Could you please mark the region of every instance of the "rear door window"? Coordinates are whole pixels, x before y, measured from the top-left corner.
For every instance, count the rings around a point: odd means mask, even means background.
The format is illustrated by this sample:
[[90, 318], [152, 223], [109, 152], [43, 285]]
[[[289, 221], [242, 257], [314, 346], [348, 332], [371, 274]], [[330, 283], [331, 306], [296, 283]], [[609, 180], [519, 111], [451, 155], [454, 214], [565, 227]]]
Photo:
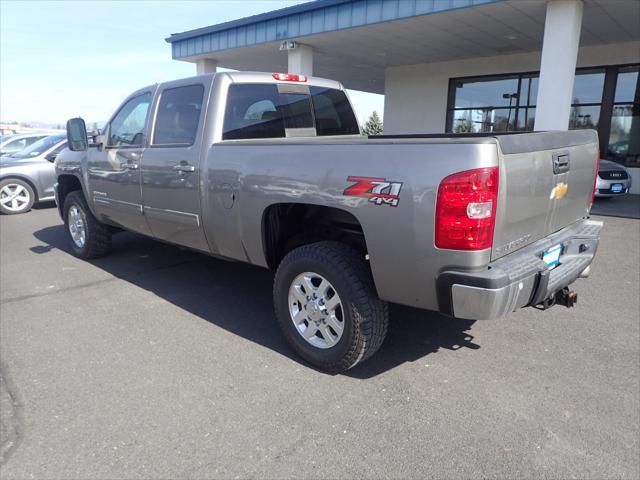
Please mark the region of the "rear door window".
[[167, 89], [162, 92], [156, 117], [153, 139], [153, 146], [189, 146], [194, 143], [198, 129], [203, 103], [204, 89], [203, 85], [191, 85]]

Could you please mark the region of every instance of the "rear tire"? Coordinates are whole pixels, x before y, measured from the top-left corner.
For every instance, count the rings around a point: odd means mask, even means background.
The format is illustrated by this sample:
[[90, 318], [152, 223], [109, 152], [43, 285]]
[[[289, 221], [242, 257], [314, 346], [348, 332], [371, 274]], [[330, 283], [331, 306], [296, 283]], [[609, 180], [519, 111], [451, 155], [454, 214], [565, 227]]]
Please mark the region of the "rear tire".
[[106, 255], [109, 251], [111, 238], [111, 231], [110, 227], [98, 221], [90, 210], [84, 197], [81, 191], [73, 191], [66, 196], [63, 209], [64, 219], [67, 234], [70, 240], [71, 246], [75, 255], [80, 258], [85, 259], [95, 258]]
[[14, 178], [9, 178], [0, 181], [0, 212], [7, 215], [14, 215], [28, 212], [32, 207], [36, 199], [35, 193], [30, 184], [22, 180]]
[[303, 246], [293, 250], [280, 263], [274, 281], [274, 302], [277, 320], [289, 345], [305, 360], [319, 369], [334, 373], [345, 371], [372, 356], [380, 347], [386, 335], [388, 322], [388, 304], [378, 298], [370, 271], [362, 255], [348, 245], [331, 241], [324, 241]]

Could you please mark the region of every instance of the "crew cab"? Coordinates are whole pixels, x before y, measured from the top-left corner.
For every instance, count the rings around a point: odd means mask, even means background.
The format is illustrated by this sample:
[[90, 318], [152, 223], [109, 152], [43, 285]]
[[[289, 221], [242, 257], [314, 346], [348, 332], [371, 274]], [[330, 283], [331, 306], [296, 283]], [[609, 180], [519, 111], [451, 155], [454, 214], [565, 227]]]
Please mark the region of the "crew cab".
[[328, 371], [344, 371], [370, 357], [381, 346], [387, 330], [389, 301], [468, 319], [494, 319], [526, 306], [544, 309], [558, 303], [571, 307], [578, 297], [567, 287], [581, 276], [587, 276], [598, 246], [602, 223], [589, 218], [598, 163], [597, 133], [589, 130], [500, 135], [414, 135], [362, 137], [346, 92], [339, 82], [299, 75], [224, 71], [146, 87], [133, 93], [116, 111], [102, 134], [88, 141], [83, 119], [71, 119], [67, 125], [69, 148], [56, 159], [56, 199], [75, 255], [84, 259], [107, 254], [111, 235], [125, 229], [212, 255], [275, 269], [273, 296], [277, 320], [290, 346], [312, 365]]

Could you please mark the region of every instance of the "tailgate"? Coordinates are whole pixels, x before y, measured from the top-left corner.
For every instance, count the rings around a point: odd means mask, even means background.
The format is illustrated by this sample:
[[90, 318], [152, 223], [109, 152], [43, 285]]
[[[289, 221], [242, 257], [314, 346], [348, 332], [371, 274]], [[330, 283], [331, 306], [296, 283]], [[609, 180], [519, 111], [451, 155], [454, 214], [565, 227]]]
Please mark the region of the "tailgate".
[[516, 135], [498, 136], [500, 163], [499, 190], [492, 254], [494, 260], [547, 236], [587, 216], [592, 202], [592, 194], [597, 167], [598, 145], [597, 133], [592, 130], [577, 130], [564, 132], [547, 132]]

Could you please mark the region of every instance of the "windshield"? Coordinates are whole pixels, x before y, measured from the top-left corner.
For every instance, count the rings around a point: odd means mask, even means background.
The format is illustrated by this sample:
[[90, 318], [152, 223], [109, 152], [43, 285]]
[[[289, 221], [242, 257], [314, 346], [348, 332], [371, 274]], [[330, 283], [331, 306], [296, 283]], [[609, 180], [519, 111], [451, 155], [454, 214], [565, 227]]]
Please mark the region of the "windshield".
[[10, 155], [14, 158], [28, 158], [35, 157], [40, 155], [58, 143], [66, 139], [66, 135], [53, 135], [44, 138], [38, 141], [27, 147], [23, 150], [12, 155]]

